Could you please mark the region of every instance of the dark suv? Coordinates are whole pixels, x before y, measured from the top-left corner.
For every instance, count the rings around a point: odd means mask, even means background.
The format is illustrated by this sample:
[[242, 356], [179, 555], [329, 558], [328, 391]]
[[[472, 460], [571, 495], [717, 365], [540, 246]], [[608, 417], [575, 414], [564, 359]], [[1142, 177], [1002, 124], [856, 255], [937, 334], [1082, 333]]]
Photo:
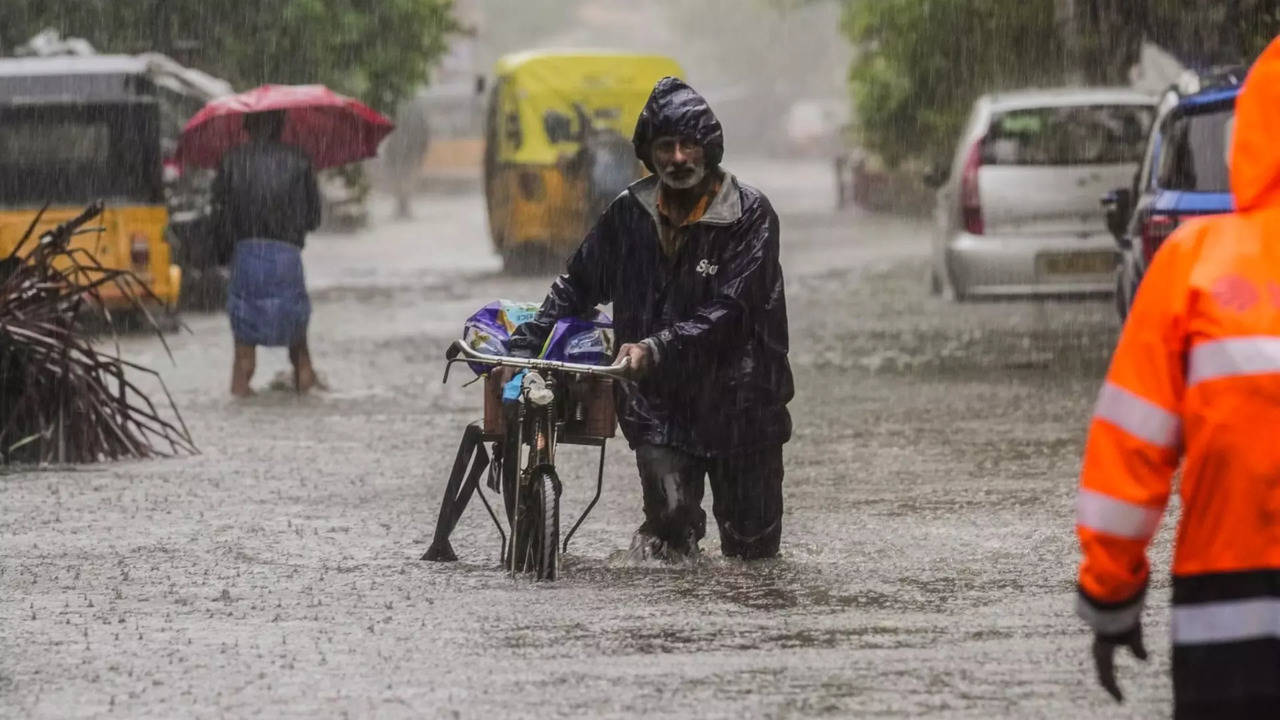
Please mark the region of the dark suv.
[[1214, 86], [1189, 94], [1182, 94], [1172, 90], [1164, 98], [1147, 142], [1146, 152], [1132, 188], [1114, 190], [1104, 198], [1108, 224], [1119, 246], [1121, 258], [1117, 271], [1116, 303], [1121, 319], [1125, 317], [1148, 264], [1159, 246], [1183, 220], [1196, 216], [1230, 212], [1233, 208], [1227, 164], [1236, 98], [1240, 89], [1232, 73], [1215, 78]]

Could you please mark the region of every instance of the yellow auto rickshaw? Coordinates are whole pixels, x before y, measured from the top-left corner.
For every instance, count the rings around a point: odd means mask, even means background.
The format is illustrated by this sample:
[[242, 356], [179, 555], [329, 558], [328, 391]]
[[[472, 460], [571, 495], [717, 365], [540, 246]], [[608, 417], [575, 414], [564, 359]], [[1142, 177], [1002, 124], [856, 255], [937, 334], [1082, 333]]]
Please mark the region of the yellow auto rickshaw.
[[507, 55], [498, 61], [490, 93], [486, 121], [484, 180], [491, 237], [509, 272], [559, 265], [578, 244], [597, 216], [618, 193], [645, 172], [629, 144], [636, 120], [655, 83], [664, 76], [683, 76], [682, 68], [673, 60], [663, 56], [592, 51], [538, 51]]
[[[182, 271], [171, 260], [170, 246], [165, 236], [168, 219], [162, 180], [161, 115], [156, 88], [147, 78], [145, 62], [122, 56], [96, 56], [0, 59], [0, 257], [9, 255], [46, 202], [49, 206], [36, 226], [36, 234], [79, 214], [92, 200], [103, 199], [107, 208], [97, 221], [105, 231], [78, 235], [71, 246], [84, 248], [106, 268], [131, 270], [164, 306], [177, 306]], [[117, 288], [109, 284], [99, 290], [108, 307], [128, 304]]]

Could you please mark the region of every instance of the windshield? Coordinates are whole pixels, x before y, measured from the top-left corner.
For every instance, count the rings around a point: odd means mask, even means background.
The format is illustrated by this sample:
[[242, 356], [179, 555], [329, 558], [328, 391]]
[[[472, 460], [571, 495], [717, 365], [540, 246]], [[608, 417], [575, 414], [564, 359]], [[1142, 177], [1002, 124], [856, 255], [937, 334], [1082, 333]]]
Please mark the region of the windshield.
[[81, 204], [100, 198], [108, 202], [156, 202], [161, 196], [157, 111], [152, 104], [121, 104], [117, 105], [7, 107], [0, 110], [0, 206], [29, 207], [45, 204]]
[[1094, 105], [1020, 109], [993, 114], [987, 135], [983, 140], [982, 159], [984, 165], [1067, 165], [1127, 163], [1139, 161], [1153, 116], [1153, 108], [1143, 105]]
[[1158, 172], [1158, 185], [1164, 189], [1209, 192], [1226, 192], [1231, 189], [1227, 161], [1234, 116], [1234, 105], [1212, 111], [1173, 117], [1165, 134], [1166, 138]]

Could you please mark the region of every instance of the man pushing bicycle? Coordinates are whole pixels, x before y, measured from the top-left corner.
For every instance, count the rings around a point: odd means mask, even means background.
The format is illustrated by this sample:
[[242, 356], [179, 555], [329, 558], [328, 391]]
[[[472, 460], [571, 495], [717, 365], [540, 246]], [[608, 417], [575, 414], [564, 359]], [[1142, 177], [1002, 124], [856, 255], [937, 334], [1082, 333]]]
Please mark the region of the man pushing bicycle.
[[706, 529], [706, 515], [701, 506], [705, 478], [709, 478], [723, 555], [748, 559], [776, 556], [781, 538], [783, 461], [782, 446], [792, 434], [786, 403], [793, 397], [783, 276], [779, 261], [779, 221], [766, 196], [720, 168], [724, 142], [721, 126], [705, 99], [681, 80], [669, 77], [658, 82], [640, 115], [633, 138], [635, 153], [653, 174], [633, 184], [608, 206], [554, 283], [534, 319], [519, 326], [509, 341], [512, 356], [536, 357], [556, 321], [612, 302], [619, 357], [627, 357], [638, 381], [627, 393], [618, 392], [620, 425], [637, 458], [645, 519], [632, 540], [632, 552], [641, 557], [673, 558], [696, 553]]

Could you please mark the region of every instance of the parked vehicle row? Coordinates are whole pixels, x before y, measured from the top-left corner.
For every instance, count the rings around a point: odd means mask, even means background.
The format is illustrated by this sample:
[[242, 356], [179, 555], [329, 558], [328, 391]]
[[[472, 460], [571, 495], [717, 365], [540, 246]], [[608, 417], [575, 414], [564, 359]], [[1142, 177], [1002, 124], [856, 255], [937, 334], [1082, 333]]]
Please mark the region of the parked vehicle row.
[[1098, 200], [1106, 190], [1131, 182], [1155, 113], [1155, 98], [1131, 90], [1098, 88], [1004, 93], [982, 96], [975, 104], [950, 166], [928, 178], [937, 188], [931, 285], [934, 292], [948, 291], [955, 298], [1112, 292], [1117, 253]]
[[1190, 79], [1165, 93], [1159, 101], [1134, 91], [1107, 89], [1069, 89], [991, 94], [978, 99], [949, 166], [932, 172], [925, 180], [937, 188], [930, 282], [932, 292], [947, 292], [954, 298], [1114, 293], [1117, 310], [1123, 320], [1150, 261], [1164, 240], [1187, 218], [1232, 211], [1228, 166], [1235, 103], [1242, 74], [1229, 70]]

